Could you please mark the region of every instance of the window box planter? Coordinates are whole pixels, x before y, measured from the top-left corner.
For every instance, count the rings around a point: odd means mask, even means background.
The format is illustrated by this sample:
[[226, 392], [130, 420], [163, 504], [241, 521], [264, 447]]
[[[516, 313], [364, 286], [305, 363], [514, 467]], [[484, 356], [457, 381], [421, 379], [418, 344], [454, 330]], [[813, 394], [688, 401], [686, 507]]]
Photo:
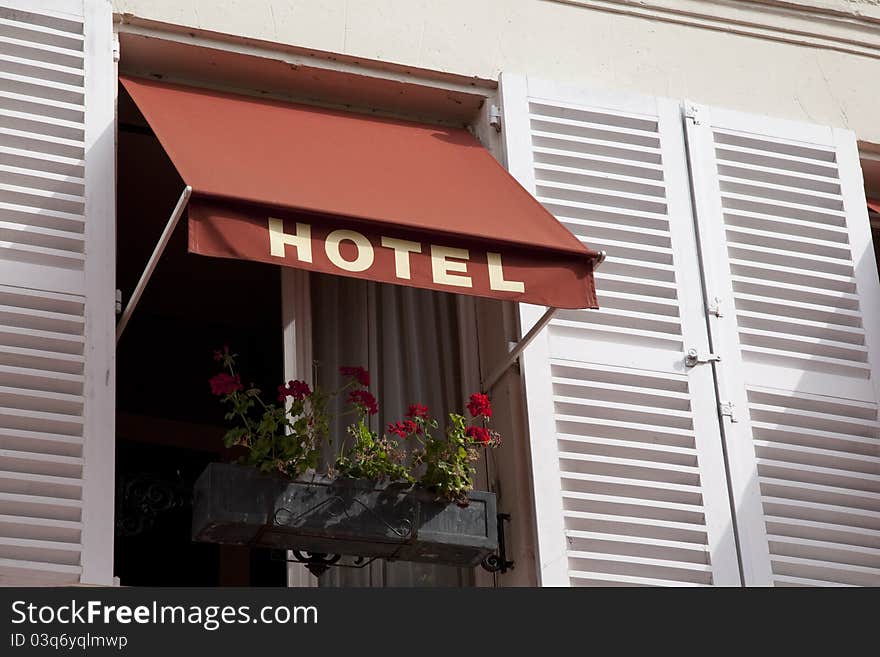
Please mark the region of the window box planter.
[[468, 507], [438, 502], [426, 490], [396, 485], [381, 487], [370, 481], [320, 477], [292, 480], [247, 466], [215, 463], [208, 466], [195, 484], [193, 506], [193, 540], [289, 550], [322, 555], [349, 555], [358, 557], [427, 562], [459, 566], [476, 566], [498, 549], [495, 494], [473, 490]]

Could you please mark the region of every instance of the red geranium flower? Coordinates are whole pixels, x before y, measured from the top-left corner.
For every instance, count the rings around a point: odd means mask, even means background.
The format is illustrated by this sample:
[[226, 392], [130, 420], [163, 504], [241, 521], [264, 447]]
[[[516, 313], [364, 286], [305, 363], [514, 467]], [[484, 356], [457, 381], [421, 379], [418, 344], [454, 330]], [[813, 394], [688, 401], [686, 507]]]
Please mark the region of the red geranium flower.
[[416, 418], [427, 419], [429, 410], [426, 406], [419, 404], [411, 404], [407, 410], [406, 417], [412, 418]]
[[467, 405], [468, 410], [473, 417], [482, 416], [489, 419], [492, 415], [492, 411], [490, 401], [487, 395], [480, 393], [475, 393], [470, 396], [470, 401]]
[[369, 386], [370, 382], [370, 377], [368, 371], [362, 367], [342, 366], [339, 371], [341, 375], [351, 377], [357, 380], [359, 384], [365, 387]]
[[214, 350], [213, 359], [218, 362], [224, 359], [224, 357], [229, 355], [229, 346], [225, 344], [222, 350], [218, 349]]
[[367, 390], [360, 389], [351, 391], [348, 396], [348, 402], [356, 405], [364, 410], [370, 415], [374, 415], [378, 413], [378, 405], [374, 396]]
[[422, 429], [417, 423], [412, 420], [403, 420], [405, 421], [394, 423], [390, 423], [387, 429], [389, 433], [397, 435], [401, 438], [405, 438], [409, 435], [422, 433]]
[[243, 389], [243, 385], [241, 384], [239, 374], [232, 375], [222, 372], [209, 379], [212, 394], [219, 396], [227, 395]]
[[300, 401], [311, 394], [311, 390], [309, 386], [306, 382], [297, 380], [291, 380], [285, 385], [283, 384], [278, 387], [278, 391], [279, 395], [278, 400], [283, 402], [288, 397], [293, 397], [295, 400]]
[[467, 429], [465, 433], [469, 437], [475, 442], [485, 445], [489, 443], [491, 439], [491, 435], [487, 428], [481, 427], [476, 427], [472, 426]]

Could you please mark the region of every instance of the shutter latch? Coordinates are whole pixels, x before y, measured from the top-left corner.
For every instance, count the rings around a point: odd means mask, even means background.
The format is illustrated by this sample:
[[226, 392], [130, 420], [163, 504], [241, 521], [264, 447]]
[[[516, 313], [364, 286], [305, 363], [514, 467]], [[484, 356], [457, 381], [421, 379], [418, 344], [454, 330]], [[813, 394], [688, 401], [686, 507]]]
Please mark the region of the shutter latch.
[[735, 404], [732, 402], [722, 402], [719, 404], [720, 414], [723, 416], [728, 416], [731, 422], [738, 422], [735, 412]]
[[717, 317], [723, 317], [722, 302], [720, 298], [716, 296], [709, 301], [708, 308], [708, 313]]
[[714, 354], [708, 354], [704, 356], [700, 356], [697, 350], [692, 348], [687, 351], [685, 358], [685, 363], [686, 367], [693, 367], [699, 364], [703, 364], [711, 362], [717, 362], [721, 361], [721, 356]]

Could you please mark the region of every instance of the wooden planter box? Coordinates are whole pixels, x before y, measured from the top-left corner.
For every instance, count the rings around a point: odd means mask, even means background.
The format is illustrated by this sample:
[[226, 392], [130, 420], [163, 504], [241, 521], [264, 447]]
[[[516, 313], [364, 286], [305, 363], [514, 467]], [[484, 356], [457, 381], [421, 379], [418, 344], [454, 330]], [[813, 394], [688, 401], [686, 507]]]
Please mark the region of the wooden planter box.
[[391, 485], [380, 489], [371, 481], [325, 478], [290, 480], [281, 476], [264, 474], [249, 466], [215, 463], [208, 466], [195, 484], [193, 506], [193, 540], [308, 552], [438, 563], [459, 566], [475, 566], [498, 549], [495, 494], [474, 490], [466, 507], [434, 501], [433, 496], [421, 489]]

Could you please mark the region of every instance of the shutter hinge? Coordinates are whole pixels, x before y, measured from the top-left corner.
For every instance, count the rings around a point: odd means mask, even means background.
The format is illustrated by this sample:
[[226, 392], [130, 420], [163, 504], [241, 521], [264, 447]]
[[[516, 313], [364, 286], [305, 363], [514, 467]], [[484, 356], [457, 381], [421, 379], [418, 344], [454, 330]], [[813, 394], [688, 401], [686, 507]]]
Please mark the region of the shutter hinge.
[[488, 119], [489, 125], [495, 128], [496, 132], [500, 133], [502, 129], [502, 125], [501, 112], [497, 105], [491, 104], [488, 110]]
[[112, 55], [114, 63], [118, 63], [120, 59], [120, 42], [118, 36], [114, 35], [112, 46]]
[[735, 404], [732, 402], [722, 402], [719, 404], [720, 414], [723, 416], [728, 416], [731, 422], [738, 422], [736, 415], [735, 410]]
[[122, 310], [122, 291], [119, 289], [115, 289], [115, 311], [117, 315], [121, 314]]
[[709, 302], [708, 309], [708, 313], [717, 317], [723, 317], [722, 303], [721, 298], [716, 296], [712, 298]]
[[703, 125], [704, 117], [705, 112], [701, 106], [686, 101], [685, 106], [685, 117], [693, 122], [694, 125]]

